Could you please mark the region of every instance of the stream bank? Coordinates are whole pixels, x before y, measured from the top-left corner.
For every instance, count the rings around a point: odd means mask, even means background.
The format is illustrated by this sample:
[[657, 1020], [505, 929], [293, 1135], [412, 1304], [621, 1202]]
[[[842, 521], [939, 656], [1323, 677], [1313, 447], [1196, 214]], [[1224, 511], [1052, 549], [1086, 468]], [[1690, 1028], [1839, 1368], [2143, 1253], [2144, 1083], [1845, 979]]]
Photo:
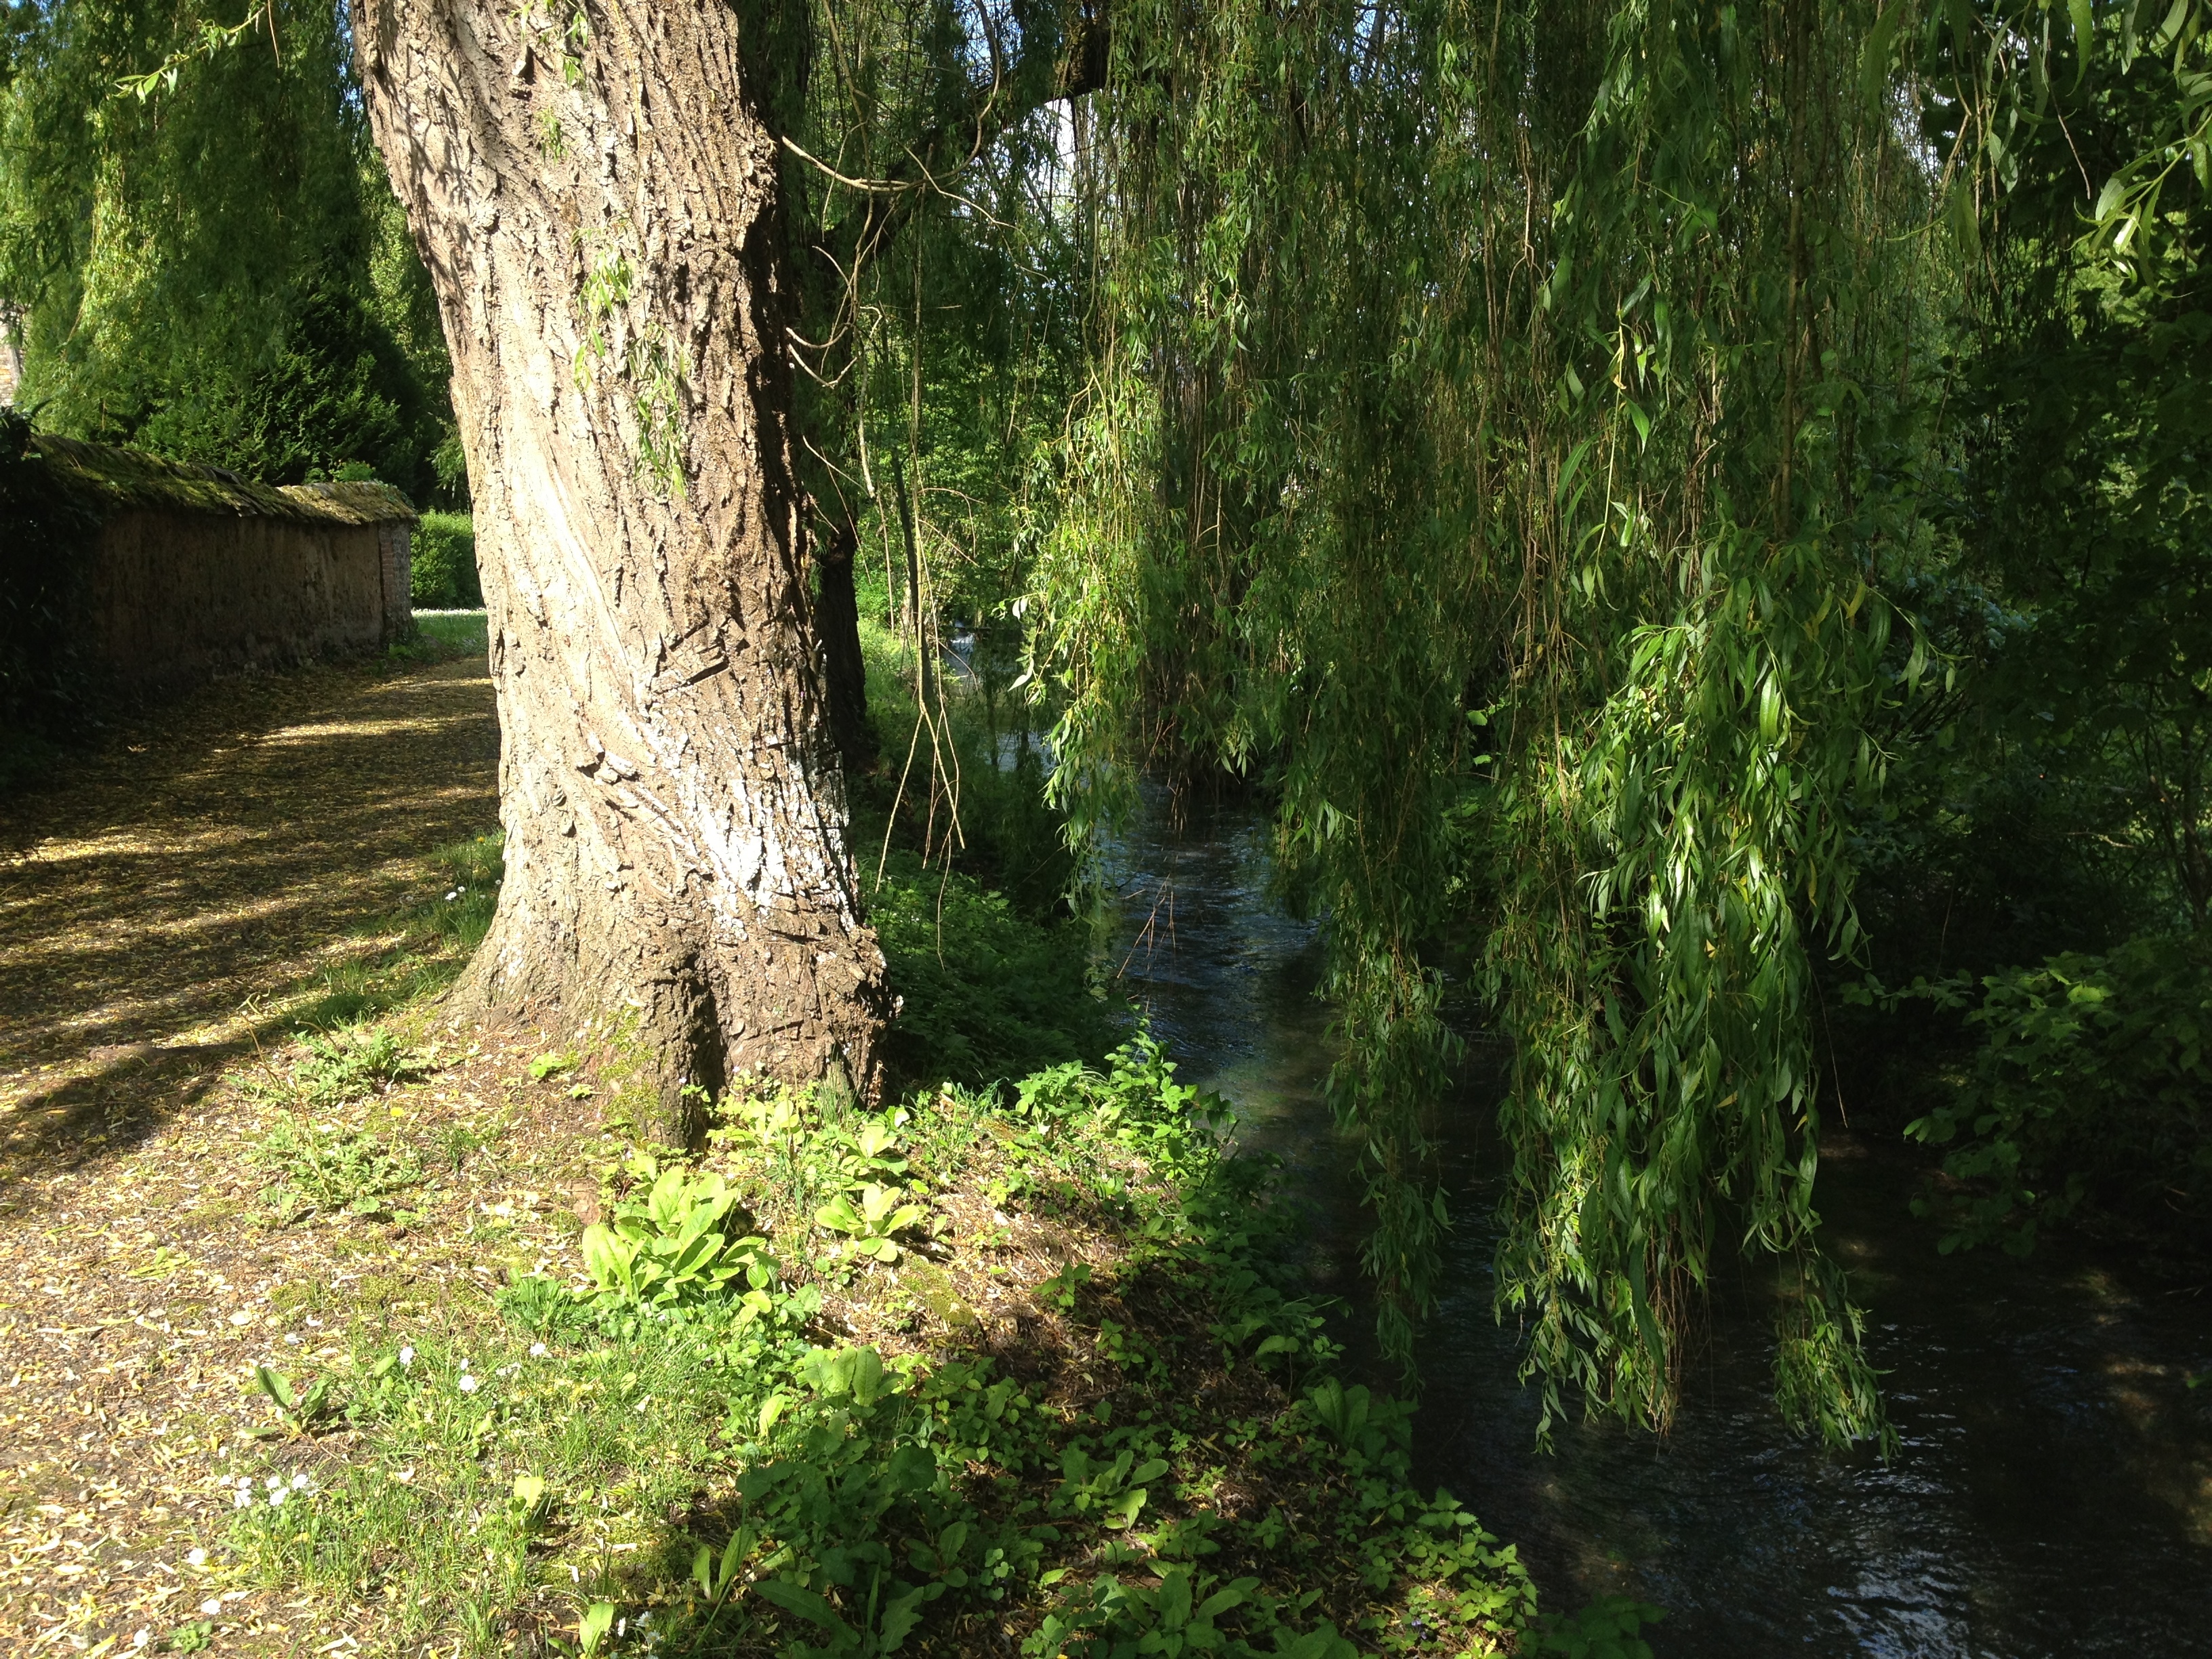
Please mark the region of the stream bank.
[[[1990, 1251], [1945, 1257], [1908, 1207], [1917, 1172], [1902, 1150], [1838, 1133], [1825, 1146], [1820, 1197], [1827, 1237], [1870, 1311], [1869, 1344], [1903, 1444], [1887, 1467], [1865, 1450], [1837, 1456], [1791, 1436], [1773, 1412], [1763, 1284], [1753, 1274], [1716, 1290], [1709, 1340], [1691, 1370], [1680, 1416], [1664, 1440], [1603, 1424], [1566, 1423], [1550, 1456], [1534, 1451], [1537, 1401], [1517, 1380], [1518, 1334], [1492, 1317], [1492, 1213], [1501, 1167], [1479, 1097], [1466, 1100], [1446, 1130], [1455, 1221], [1442, 1299], [1419, 1354], [1425, 1388], [1413, 1440], [1418, 1481], [1444, 1486], [1520, 1550], [1550, 1608], [1623, 1593], [1669, 1609], [1650, 1638], [1658, 1655], [1748, 1659], [1782, 1650], [1900, 1659], [2034, 1659], [2199, 1650], [2209, 1643], [2200, 1591], [2212, 1578], [2212, 1384], [2191, 1386], [2212, 1372], [2212, 1299], [2133, 1285], [2118, 1265], [2080, 1243], [2051, 1241], [2025, 1262]], [[1122, 979], [1194, 1083], [1221, 1091], [1241, 1110], [1246, 1144], [1277, 1152], [1314, 1213], [1310, 1234], [1316, 1285], [1360, 1304], [1358, 1201], [1322, 1091], [1330, 1060], [1315, 928], [1285, 917], [1268, 898], [1265, 815], [1248, 806], [1188, 805], [1179, 825], [1161, 795], [1147, 794], [1144, 810], [1108, 851]]]

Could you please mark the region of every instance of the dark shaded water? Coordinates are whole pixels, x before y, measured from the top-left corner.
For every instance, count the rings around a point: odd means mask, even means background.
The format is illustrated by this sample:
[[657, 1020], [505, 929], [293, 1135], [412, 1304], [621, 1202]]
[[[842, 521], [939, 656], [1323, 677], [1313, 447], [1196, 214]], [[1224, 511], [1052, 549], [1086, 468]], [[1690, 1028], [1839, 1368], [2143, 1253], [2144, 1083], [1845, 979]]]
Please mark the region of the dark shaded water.
[[[1914, 1174], [1899, 1150], [1839, 1135], [1824, 1148], [1820, 1197], [1828, 1247], [1850, 1267], [1903, 1449], [1887, 1468], [1866, 1454], [1832, 1456], [1788, 1435], [1770, 1405], [1765, 1294], [1756, 1278], [1722, 1290], [1675, 1427], [1664, 1441], [1605, 1425], [1568, 1424], [1549, 1457], [1534, 1452], [1536, 1401], [1516, 1382], [1517, 1342], [1491, 1317], [1489, 1207], [1498, 1159], [1481, 1145], [1480, 1103], [1468, 1102], [1453, 1158], [1462, 1170], [1445, 1300], [1425, 1341], [1415, 1448], [1421, 1480], [1448, 1486], [1522, 1552], [1552, 1608], [1626, 1592], [1670, 1610], [1651, 1638], [1659, 1655], [1716, 1659], [1790, 1653], [1978, 1659], [2212, 1654], [2212, 1301], [2129, 1284], [2088, 1251], [2048, 1244], [2026, 1264], [1992, 1252], [1944, 1258], [1907, 1207]], [[1238, 808], [1199, 810], [1178, 833], [1156, 799], [1109, 857], [1120, 897], [1119, 958], [1127, 983], [1193, 1080], [1223, 1091], [1245, 1115], [1244, 1140], [1279, 1152], [1316, 1213], [1316, 1273], [1356, 1302], [1357, 1210], [1320, 1091], [1329, 1063], [1312, 928], [1287, 920], [1267, 901], [1262, 821]]]

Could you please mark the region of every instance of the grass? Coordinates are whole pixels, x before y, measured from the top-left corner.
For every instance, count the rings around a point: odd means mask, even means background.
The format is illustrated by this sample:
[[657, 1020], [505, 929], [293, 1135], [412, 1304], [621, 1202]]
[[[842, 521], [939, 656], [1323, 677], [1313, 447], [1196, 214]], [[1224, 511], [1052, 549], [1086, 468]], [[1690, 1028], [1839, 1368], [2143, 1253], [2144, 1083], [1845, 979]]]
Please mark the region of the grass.
[[[653, 1306], [567, 1261], [404, 1321], [356, 1316], [325, 1381], [330, 1426], [308, 1433], [266, 1401], [269, 1439], [225, 1474], [238, 1509], [212, 1544], [209, 1584], [310, 1597], [366, 1646], [463, 1652], [573, 1651], [594, 1606], [608, 1608], [600, 1652], [974, 1654], [1007, 1638], [1030, 1654], [1170, 1652], [1170, 1637], [1222, 1654], [1484, 1653], [1508, 1650], [1534, 1608], [1526, 1575], [1455, 1502], [1407, 1489], [1405, 1409], [1342, 1381], [1316, 1309], [1273, 1274], [1283, 1219], [1269, 1203], [1270, 1170], [1218, 1153], [1226, 1108], [1176, 1084], [1164, 1055], [1139, 1042], [1103, 1074], [1071, 1065], [1030, 1079], [1018, 1096], [942, 1091], [878, 1118], [826, 1116], [807, 1093], [731, 1097], [710, 1150], [696, 1162], [605, 1141], [601, 1182], [611, 1200], [711, 1176], [727, 1183], [777, 1267], [762, 1280]], [[921, 1210], [886, 1260], [824, 1221], [836, 1195], [890, 1185]], [[312, 1386], [306, 1371], [280, 1378], [288, 1396]]]
[[[1408, 1488], [1404, 1409], [1342, 1377], [1318, 1307], [1289, 1280], [1268, 1164], [1222, 1155], [1223, 1108], [1176, 1083], [1165, 1057], [1139, 1042], [1102, 1068], [1100, 1005], [1080, 991], [1087, 938], [1042, 899], [1008, 896], [985, 876], [1012, 867], [1028, 811], [1012, 783], [980, 787], [969, 848], [926, 869], [910, 844], [908, 959], [940, 963], [918, 1010], [923, 1087], [874, 1117], [779, 1091], [716, 1102], [717, 1135], [694, 1154], [637, 1142], [631, 1055], [619, 1030], [475, 1029], [434, 1005], [490, 919], [501, 866], [495, 836], [455, 842], [407, 866], [404, 902], [321, 959], [280, 1016], [295, 1031], [103, 1151], [26, 1181], [0, 1209], [0, 1333], [19, 1368], [0, 1573], [0, 1644], [279, 1654], [310, 1651], [761, 1654], [1479, 1653], [1542, 1648], [1526, 1576], [1458, 1504]], [[1601, 1608], [1616, 1633], [1571, 1650], [1631, 1655], [1637, 1614]], [[1012, 996], [1030, 981], [1079, 987], [1075, 1016]], [[897, 847], [913, 835], [912, 799], [884, 811]], [[623, 1273], [623, 1251], [649, 1253], [665, 1272]], [[274, 747], [257, 738], [223, 764], [242, 769]]]
[[452, 985], [485, 934], [495, 914], [503, 868], [503, 836], [495, 831], [436, 849], [427, 862], [442, 892], [357, 930], [358, 948], [343, 953], [310, 979], [291, 1018], [303, 1030], [328, 1030], [432, 997]]
[[412, 614], [416, 630], [413, 639], [386, 647], [386, 659], [398, 665], [440, 661], [465, 657], [483, 658], [488, 652], [488, 627], [485, 611], [480, 609], [418, 610]]

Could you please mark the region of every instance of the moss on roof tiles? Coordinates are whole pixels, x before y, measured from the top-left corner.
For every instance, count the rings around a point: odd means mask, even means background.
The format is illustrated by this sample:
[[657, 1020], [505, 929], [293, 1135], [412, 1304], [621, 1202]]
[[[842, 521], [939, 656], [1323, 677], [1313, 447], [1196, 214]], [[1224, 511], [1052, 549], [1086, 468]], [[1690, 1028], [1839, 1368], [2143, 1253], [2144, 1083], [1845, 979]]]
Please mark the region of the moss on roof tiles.
[[380, 482], [354, 481], [317, 483], [284, 488], [281, 493], [294, 501], [306, 503], [323, 516], [362, 525], [417, 519], [418, 514], [404, 494], [393, 485]]
[[418, 515], [402, 491], [386, 483], [362, 482], [319, 483], [278, 488], [254, 483], [222, 468], [173, 462], [134, 450], [41, 434], [30, 434], [27, 448], [44, 462], [52, 479], [71, 493], [109, 511], [129, 507], [289, 519], [296, 521], [362, 525], [413, 520]]

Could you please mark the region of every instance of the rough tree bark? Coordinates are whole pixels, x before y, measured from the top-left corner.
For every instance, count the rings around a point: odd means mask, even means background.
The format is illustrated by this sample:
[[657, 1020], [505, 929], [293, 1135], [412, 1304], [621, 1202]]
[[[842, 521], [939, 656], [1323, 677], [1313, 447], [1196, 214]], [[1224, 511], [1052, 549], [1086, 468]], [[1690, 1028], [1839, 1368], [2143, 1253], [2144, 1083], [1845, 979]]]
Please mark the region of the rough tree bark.
[[829, 730], [844, 767], [850, 772], [865, 769], [877, 758], [877, 742], [867, 713], [865, 661], [860, 647], [854, 566], [859, 533], [848, 517], [841, 515], [827, 521], [826, 532], [817, 535], [812, 546], [818, 578], [816, 617], [823, 673]]
[[738, 15], [725, 0], [593, 0], [589, 6], [492, 0], [349, 0], [369, 122], [435, 285], [454, 368], [453, 392], [474, 489], [501, 725], [507, 877], [495, 921], [459, 992], [480, 1004], [576, 1025], [596, 1016], [628, 1019], [675, 1113], [687, 1083], [716, 1090], [739, 1071], [809, 1080], [839, 1068], [867, 1091], [886, 1000], [882, 955], [861, 919], [805, 580], [790, 434], [789, 292], [777, 154], [740, 58]]

